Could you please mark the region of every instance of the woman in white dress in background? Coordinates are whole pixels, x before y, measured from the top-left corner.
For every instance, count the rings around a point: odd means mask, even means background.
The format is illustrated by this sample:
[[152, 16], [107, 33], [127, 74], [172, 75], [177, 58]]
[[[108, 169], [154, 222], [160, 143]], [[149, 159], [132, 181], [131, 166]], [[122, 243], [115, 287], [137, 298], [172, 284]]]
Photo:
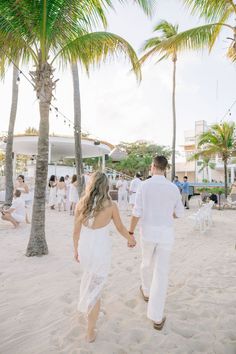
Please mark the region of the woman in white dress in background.
[[49, 183], [48, 185], [50, 190], [49, 191], [49, 205], [52, 210], [54, 210], [57, 202], [57, 179], [55, 175], [51, 175], [50, 180], [49, 178]]
[[70, 209], [70, 215], [74, 215], [75, 209], [77, 203], [79, 198], [78, 193], [78, 188], [77, 175], [74, 174], [72, 177], [72, 179], [70, 185], [69, 195]]
[[79, 262], [83, 273], [80, 286], [80, 291], [78, 307], [79, 311], [86, 314], [88, 319], [87, 338], [89, 342], [93, 342], [96, 338], [96, 332], [95, 328], [99, 313], [100, 307], [100, 300], [102, 291], [107, 279], [111, 261], [111, 239], [109, 236], [109, 225], [112, 219], [120, 234], [128, 240], [128, 247], [134, 247], [136, 243], [134, 237], [130, 234], [123, 224], [120, 217], [118, 208], [116, 203], [112, 201], [109, 192], [109, 182], [107, 176], [103, 173], [99, 172], [95, 172], [92, 176], [86, 188], [85, 194], [78, 203], [75, 215], [75, 222], [73, 238], [74, 242], [74, 256], [76, 261]]
[[58, 210], [60, 213], [61, 209], [62, 204], [64, 208], [64, 211], [66, 211], [66, 186], [65, 181], [63, 175], [61, 178], [60, 176], [59, 182], [57, 184], [57, 198]]

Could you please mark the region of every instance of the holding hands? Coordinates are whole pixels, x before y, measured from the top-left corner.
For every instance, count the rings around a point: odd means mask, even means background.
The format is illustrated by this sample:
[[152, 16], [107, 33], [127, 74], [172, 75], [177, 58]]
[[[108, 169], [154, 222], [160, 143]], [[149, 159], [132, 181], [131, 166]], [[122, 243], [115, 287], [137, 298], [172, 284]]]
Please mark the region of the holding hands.
[[136, 245], [136, 241], [134, 237], [134, 234], [129, 232], [129, 234], [127, 246], [130, 248], [134, 248]]

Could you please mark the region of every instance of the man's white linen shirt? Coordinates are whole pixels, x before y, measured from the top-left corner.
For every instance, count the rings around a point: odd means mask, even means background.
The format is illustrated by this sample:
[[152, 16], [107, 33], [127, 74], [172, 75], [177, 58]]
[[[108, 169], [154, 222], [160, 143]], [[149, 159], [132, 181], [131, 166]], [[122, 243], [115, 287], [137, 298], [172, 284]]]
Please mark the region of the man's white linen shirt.
[[134, 178], [131, 182], [130, 187], [130, 192], [135, 193], [137, 192], [138, 188], [142, 182], [140, 179], [141, 178], [136, 178], [138, 177]]
[[184, 207], [182, 202], [180, 193], [177, 187], [163, 176], [159, 175], [154, 175], [153, 177], [141, 183], [136, 194], [135, 205], [133, 211], [133, 216], [140, 217], [141, 236], [143, 241], [171, 244], [174, 242], [174, 218], [173, 214], [175, 213], [176, 217], [181, 217], [184, 213]]

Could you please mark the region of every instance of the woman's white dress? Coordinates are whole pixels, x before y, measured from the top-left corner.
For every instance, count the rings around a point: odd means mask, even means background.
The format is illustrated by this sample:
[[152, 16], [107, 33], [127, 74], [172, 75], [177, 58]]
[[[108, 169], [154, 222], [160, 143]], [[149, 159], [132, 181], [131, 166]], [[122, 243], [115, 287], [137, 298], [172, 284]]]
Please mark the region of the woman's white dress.
[[66, 201], [66, 192], [65, 188], [59, 189], [58, 187], [57, 192], [57, 202], [58, 204], [65, 203]]
[[57, 190], [56, 186], [52, 187], [52, 185], [49, 189], [49, 205], [50, 207], [54, 206], [57, 202]]
[[100, 298], [103, 289], [107, 279], [110, 267], [111, 259], [111, 238], [109, 235], [109, 225], [105, 226], [105, 227], [94, 229], [88, 227], [82, 226], [79, 243], [78, 253], [82, 272], [82, 277], [80, 287], [80, 292], [78, 306], [78, 311], [85, 313], [89, 313]]
[[78, 196], [78, 192], [77, 188], [74, 184], [70, 184], [69, 197], [70, 204], [71, 203], [77, 203], [79, 198]]

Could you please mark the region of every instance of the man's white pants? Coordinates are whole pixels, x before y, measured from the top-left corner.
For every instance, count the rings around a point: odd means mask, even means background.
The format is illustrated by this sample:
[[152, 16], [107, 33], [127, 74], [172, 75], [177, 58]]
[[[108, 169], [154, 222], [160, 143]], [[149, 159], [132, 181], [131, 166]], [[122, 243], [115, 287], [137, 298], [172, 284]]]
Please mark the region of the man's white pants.
[[141, 278], [142, 288], [144, 295], [149, 297], [147, 313], [147, 317], [153, 321], [158, 322], [162, 321], [163, 317], [165, 303], [168, 284], [169, 261], [172, 247], [171, 244], [155, 243], [151, 242], [147, 242], [142, 240], [141, 245], [142, 251]]
[[118, 202], [119, 208], [123, 210], [127, 208], [128, 204], [128, 195], [127, 191], [118, 191]]

